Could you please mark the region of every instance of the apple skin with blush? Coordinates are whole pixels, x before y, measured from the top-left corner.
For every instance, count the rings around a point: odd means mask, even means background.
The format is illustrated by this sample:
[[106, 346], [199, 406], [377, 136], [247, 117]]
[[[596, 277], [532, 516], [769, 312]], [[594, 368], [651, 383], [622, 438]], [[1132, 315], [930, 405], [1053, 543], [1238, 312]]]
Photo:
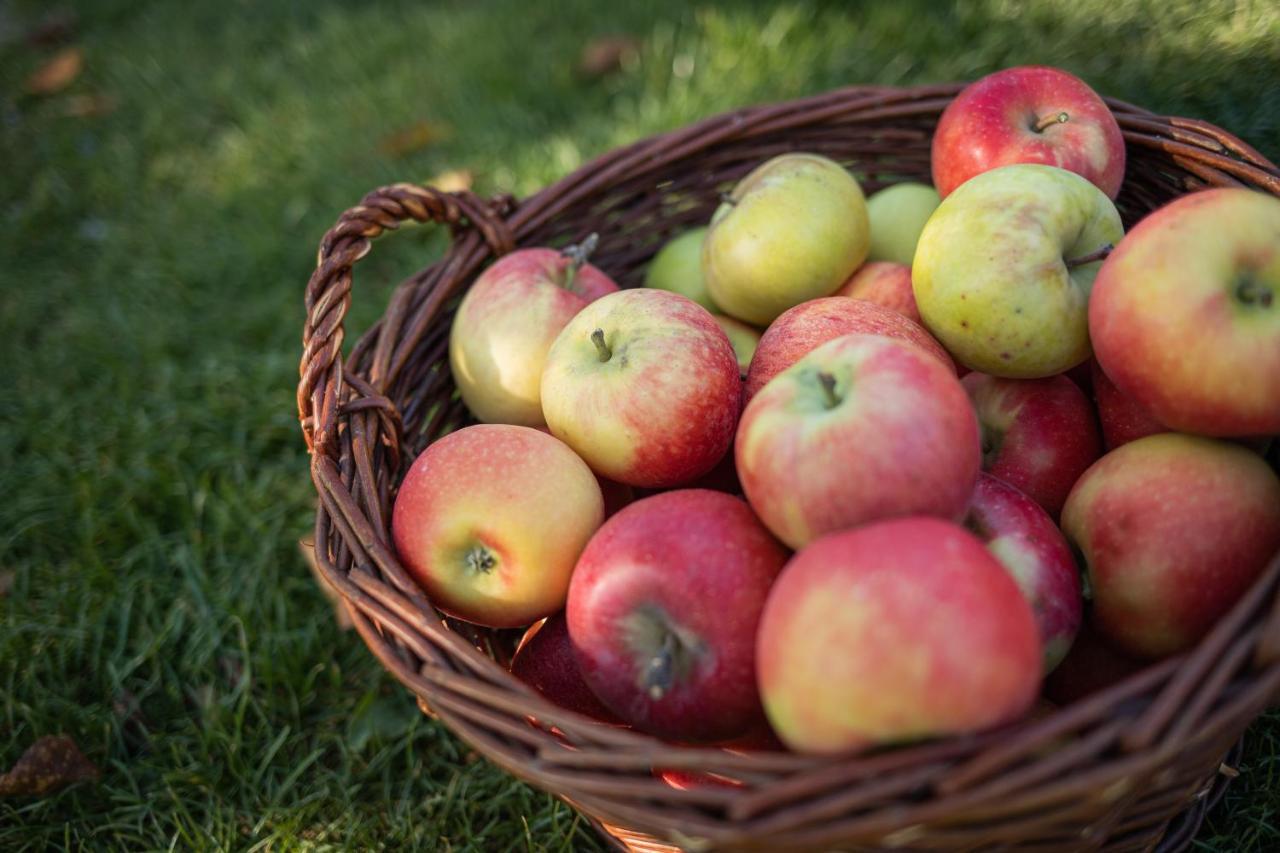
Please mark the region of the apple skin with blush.
[[1129, 442], [1148, 436], [1170, 431], [1131, 397], [1119, 389], [1109, 378], [1095, 359], [1092, 363], [1092, 385], [1105, 447], [1109, 451]]
[[890, 309], [918, 324], [922, 322], [915, 300], [911, 279], [911, 270], [909, 266], [889, 261], [869, 261], [857, 270], [851, 278], [835, 294], [866, 300]]
[[618, 717], [638, 729], [667, 738], [700, 742], [730, 739], [755, 730], [764, 721], [755, 679], [755, 635], [766, 596], [788, 555], [741, 499], [709, 490], [690, 489], [667, 492], [637, 501], [606, 522], [585, 549], [574, 572], [567, 607], [568, 630], [581, 671], [591, 689]]
[[590, 689], [583, 678], [574, 655], [565, 617], [563, 612], [548, 617], [545, 621], [531, 628], [522, 640], [511, 663], [511, 673], [528, 684], [553, 703], [605, 723], [620, 724], [616, 716], [605, 707]]

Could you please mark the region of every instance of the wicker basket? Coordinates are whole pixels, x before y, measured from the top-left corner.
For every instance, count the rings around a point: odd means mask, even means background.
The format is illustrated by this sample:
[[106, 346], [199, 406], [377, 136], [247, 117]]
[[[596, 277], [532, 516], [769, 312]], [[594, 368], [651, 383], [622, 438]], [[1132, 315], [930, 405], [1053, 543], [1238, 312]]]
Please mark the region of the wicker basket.
[[[314, 548], [322, 574], [344, 600], [357, 629], [377, 658], [461, 739], [516, 776], [557, 795], [582, 811], [621, 848], [635, 850], [977, 849], [981, 848], [1142, 850], [1185, 847], [1196, 830], [1223, 761], [1248, 724], [1280, 695], [1280, 554], [1250, 592], [1194, 651], [1162, 662], [1074, 705], [991, 732], [844, 759], [675, 747], [636, 732], [604, 726], [548, 703], [505, 671], [515, 635], [442, 619], [395, 559], [388, 533], [393, 495], [408, 464], [430, 441], [469, 420], [451, 380], [445, 351], [455, 299], [487, 262], [519, 245], [560, 245], [597, 231], [602, 239], [593, 260], [625, 286], [638, 285], [646, 260], [674, 232], [708, 220], [720, 193], [764, 158], [793, 149], [821, 152], [850, 166], [868, 192], [902, 179], [928, 179], [930, 132], [959, 85], [906, 88], [848, 88], [801, 100], [732, 112], [612, 151], [521, 203], [402, 184], [373, 191], [325, 234], [306, 294], [307, 313], [297, 401], [319, 498]], [[1117, 205], [1127, 225], [1179, 195], [1207, 187], [1244, 185], [1280, 196], [1280, 170], [1239, 139], [1202, 121], [1165, 117], [1110, 99], [1128, 145], [1127, 177]], [[448, 224], [454, 240], [442, 260], [410, 278], [396, 291], [382, 319], [341, 358], [353, 265], [369, 251], [373, 238], [407, 220]], [[681, 791], [654, 777], [653, 767], [709, 771], [741, 781], [741, 787], [703, 786]]]

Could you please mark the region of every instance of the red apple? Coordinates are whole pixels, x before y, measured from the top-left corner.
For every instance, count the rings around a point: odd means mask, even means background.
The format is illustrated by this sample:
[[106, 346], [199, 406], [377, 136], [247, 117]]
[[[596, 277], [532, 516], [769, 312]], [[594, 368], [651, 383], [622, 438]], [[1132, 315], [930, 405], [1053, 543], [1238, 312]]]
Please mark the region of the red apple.
[[921, 324], [921, 317], [915, 302], [911, 279], [911, 268], [904, 264], [888, 261], [874, 261], [863, 264], [834, 295], [852, 297], [875, 303], [903, 315], [917, 324]]
[[841, 337], [810, 352], [763, 388], [745, 408], [735, 443], [738, 474], [749, 502], [769, 529], [792, 548], [798, 548], [826, 533], [893, 516], [932, 515], [958, 520], [965, 511], [980, 467], [981, 455], [977, 423], [960, 381], [938, 359], [915, 345], [880, 335], [857, 334]]
[[552, 433], [573, 448], [598, 474], [632, 486], [662, 488], [690, 482], [710, 470], [730, 447], [741, 404], [742, 383], [734, 350], [711, 314], [687, 298], [661, 289], [622, 290], [591, 303], [568, 323], [548, 353], [541, 389], [543, 411]]
[[1032, 707], [1040, 681], [1042, 651], [1033, 612], [1009, 574], [976, 538], [951, 522], [919, 517], [886, 521], [824, 537], [801, 551], [788, 563], [769, 596], [756, 642], [761, 695], [772, 727], [789, 748], [808, 753], [837, 753], [866, 746], [976, 731], [1013, 720]]
[[758, 345], [748, 370], [745, 392], [748, 402], [770, 380], [822, 344], [848, 334], [861, 333], [881, 335], [899, 339], [914, 344], [933, 356], [954, 372], [954, 364], [942, 346], [921, 326], [893, 310], [865, 300], [834, 296], [811, 300], [787, 310], [767, 328]]
[[1063, 375], [1042, 379], [1005, 379], [979, 373], [970, 373], [961, 380], [971, 399], [981, 427], [984, 470], [1016, 487], [1034, 500], [1056, 520], [1076, 479], [1102, 454], [1093, 408], [1082, 392]]
[[622, 719], [640, 729], [665, 737], [698, 741], [721, 740], [744, 734], [763, 721], [755, 679], [755, 632], [768, 590], [788, 555], [739, 498], [707, 490], [679, 490], [639, 500], [605, 523], [583, 553], [572, 578], [567, 610], [569, 632], [583, 675], [595, 694]]
[[1063, 513], [1063, 530], [1085, 556], [1092, 591], [1094, 620], [1103, 635], [1120, 650], [1149, 659], [1176, 653], [1194, 645], [1253, 583], [1280, 549], [1280, 479], [1254, 452], [1230, 443], [1168, 432], [1139, 439], [1108, 453], [1087, 471], [1072, 490]]
[[476, 279], [460, 303], [451, 328], [449, 355], [452, 374], [464, 402], [478, 421], [538, 426], [544, 423], [540, 399], [540, 380], [547, 353], [563, 326], [593, 299], [618, 290], [617, 285], [599, 269], [585, 262], [585, 253], [574, 246], [567, 252], [538, 248], [518, 250], [499, 259]]
[[1040, 506], [1013, 486], [985, 473], [980, 475], [963, 525], [978, 536], [1011, 575], [1032, 607], [1043, 647], [1044, 672], [1052, 671], [1068, 652], [1081, 623], [1082, 603], [1079, 572], [1067, 542], [1050, 517]]
[[1058, 667], [1045, 678], [1044, 695], [1059, 705], [1067, 705], [1107, 688], [1144, 668], [1147, 664], [1113, 649], [1087, 620], [1081, 627], [1069, 651]]
[[1159, 422], [1174, 430], [1225, 437], [1259, 436], [1280, 433], [1280, 199], [1247, 189], [1218, 189], [1186, 195], [1145, 217], [1119, 244], [1099, 270], [1089, 303], [1089, 328], [1098, 362], [1114, 384]]
[[590, 690], [582, 676], [574, 655], [563, 613], [557, 613], [532, 628], [522, 640], [511, 664], [511, 673], [532, 687], [549, 700], [565, 708], [603, 722], [614, 724], [620, 722]]
[[1043, 66], [1027, 66], [1005, 69], [982, 78], [963, 89], [942, 114], [933, 138], [931, 155], [934, 184], [943, 198], [973, 176], [1001, 166], [1022, 163], [1056, 166], [1083, 176], [1114, 200], [1120, 191], [1125, 169], [1125, 145], [1118, 123], [1102, 99], [1082, 80], [1062, 70]]
[[1098, 414], [1106, 449], [1111, 450], [1136, 439], [1169, 431], [1132, 398], [1116, 387], [1097, 362], [1092, 360], [1092, 381]]
[[523, 627], [564, 607], [570, 576], [581, 552], [602, 521], [604, 510], [600, 487], [588, 466], [562, 442], [533, 428], [507, 425], [474, 425], [454, 432], [429, 445], [412, 464], [397, 494], [392, 514], [392, 536], [397, 554], [410, 575], [421, 585], [434, 605], [460, 619], [492, 627]]

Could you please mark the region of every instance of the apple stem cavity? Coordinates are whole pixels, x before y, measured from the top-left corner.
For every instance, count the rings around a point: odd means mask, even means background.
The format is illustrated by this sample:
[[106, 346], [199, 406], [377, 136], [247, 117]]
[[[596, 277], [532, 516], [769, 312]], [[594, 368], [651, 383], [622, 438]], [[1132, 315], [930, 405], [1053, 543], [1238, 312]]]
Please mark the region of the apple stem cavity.
[[841, 398], [836, 394], [836, 381], [833, 375], [824, 371], [817, 373], [817, 379], [820, 385], [823, 390], [826, 408], [830, 409], [834, 408], [841, 402]]
[[1069, 113], [1062, 111], [1055, 114], [1050, 115], [1036, 121], [1032, 128], [1038, 133], [1042, 133], [1049, 128], [1057, 124], [1065, 123], [1069, 121]]
[[1093, 252], [1083, 256], [1065, 261], [1066, 266], [1071, 269], [1087, 264], [1103, 260], [1107, 258], [1114, 249], [1113, 244], [1106, 244]]
[[612, 352], [605, 340], [605, 334], [602, 329], [598, 328], [591, 333], [591, 339], [597, 349], [600, 362], [608, 362], [612, 356]]
[[674, 674], [677, 639], [673, 632], [668, 631], [663, 638], [662, 644], [658, 651], [647, 663], [641, 677], [641, 685], [651, 700], [660, 701], [671, 687]]
[[496, 566], [497, 561], [491, 551], [482, 545], [476, 545], [466, 552], [464, 562], [467, 572], [472, 575], [487, 574]]
[[1251, 306], [1255, 305], [1264, 308], [1272, 307], [1275, 297], [1271, 289], [1259, 283], [1249, 275], [1241, 277], [1236, 288], [1236, 297], [1242, 304]]

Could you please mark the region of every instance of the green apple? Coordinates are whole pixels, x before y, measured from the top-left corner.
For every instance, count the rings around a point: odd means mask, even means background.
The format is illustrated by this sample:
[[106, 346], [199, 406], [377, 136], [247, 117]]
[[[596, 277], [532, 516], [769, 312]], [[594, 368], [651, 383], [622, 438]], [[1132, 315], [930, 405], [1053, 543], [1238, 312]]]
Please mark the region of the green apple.
[[1015, 164], [980, 173], [949, 194], [929, 220], [921, 235], [912, 268], [913, 289], [923, 322], [955, 358], [970, 369], [1002, 377], [1035, 378], [1057, 375], [1085, 361], [1091, 354], [1088, 321], [1089, 293], [1104, 256], [1124, 236], [1121, 220], [1109, 197], [1083, 177], [1056, 167], [1034, 164]]
[[708, 228], [703, 226], [685, 232], [667, 242], [652, 259], [646, 271], [644, 286], [674, 292], [686, 296], [713, 313], [720, 311], [709, 295], [703, 276], [701, 263], [702, 247]]
[[750, 364], [761, 338], [761, 332], [756, 328], [728, 316], [713, 313], [713, 317], [724, 332], [732, 347], [738, 362], [740, 373], [745, 377]]
[[754, 325], [765, 326], [785, 310], [809, 299], [832, 295], [866, 258], [871, 235], [864, 196], [855, 178], [836, 162], [815, 154], [793, 153], [775, 157], [753, 170], [736, 187], [714, 215], [703, 245], [702, 268], [710, 296], [724, 313]]
[[903, 182], [886, 188], [870, 196], [867, 201], [871, 238], [868, 261], [891, 261], [909, 266], [912, 262], [919, 237], [926, 223], [940, 203], [939, 193], [932, 187], [921, 183]]

